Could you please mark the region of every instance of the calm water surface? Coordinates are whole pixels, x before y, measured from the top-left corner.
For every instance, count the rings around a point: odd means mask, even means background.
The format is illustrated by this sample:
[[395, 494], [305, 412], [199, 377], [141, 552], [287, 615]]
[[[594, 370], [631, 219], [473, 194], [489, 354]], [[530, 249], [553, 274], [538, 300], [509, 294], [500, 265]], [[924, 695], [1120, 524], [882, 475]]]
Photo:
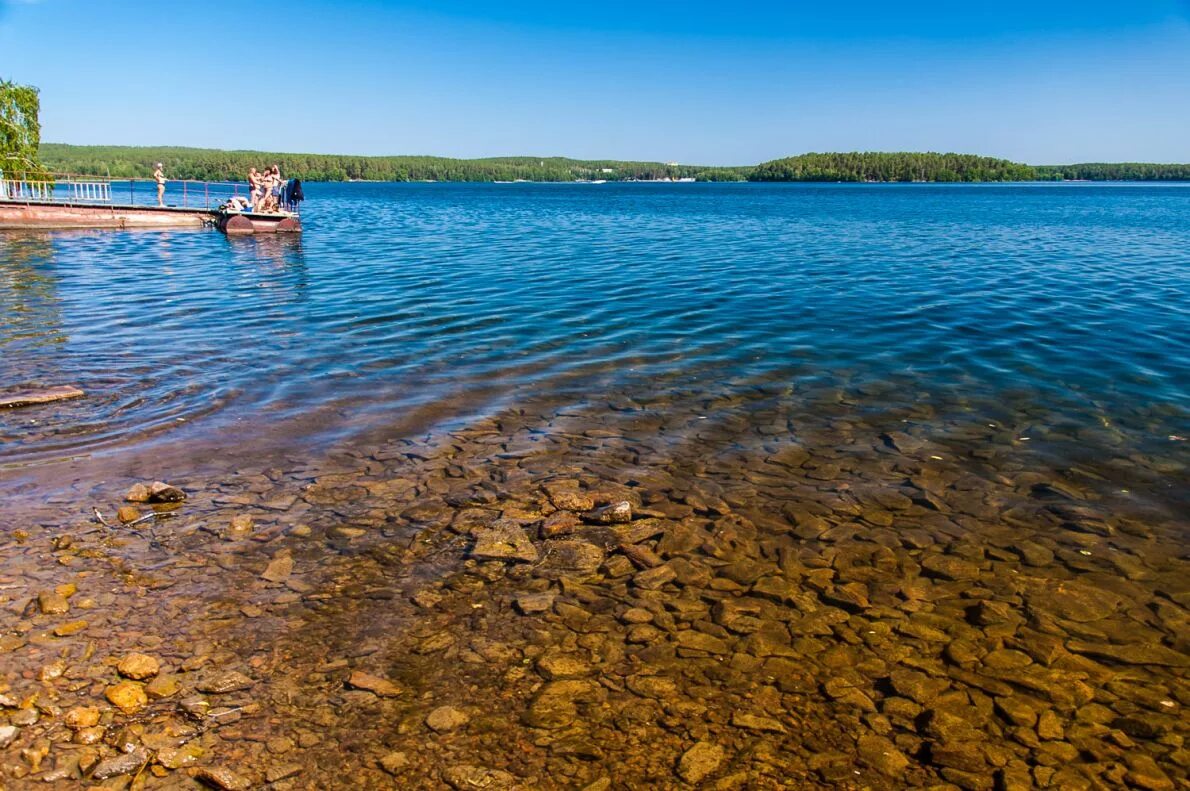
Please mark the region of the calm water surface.
[[277, 431], [315, 443], [406, 420], [416, 426], [456, 420], [543, 394], [581, 402], [591, 392], [651, 394], [664, 389], [843, 388], [877, 409], [883, 401], [932, 401], [947, 409], [1029, 403], [1055, 423], [1125, 431], [1129, 441], [1158, 454], [1190, 431], [1190, 185], [587, 185], [311, 184], [303, 238], [228, 239], [215, 232], [66, 232], [0, 235], [0, 388], [73, 383], [89, 391], [85, 400], [0, 415], [0, 459], [12, 465], [230, 431], [237, 439]]

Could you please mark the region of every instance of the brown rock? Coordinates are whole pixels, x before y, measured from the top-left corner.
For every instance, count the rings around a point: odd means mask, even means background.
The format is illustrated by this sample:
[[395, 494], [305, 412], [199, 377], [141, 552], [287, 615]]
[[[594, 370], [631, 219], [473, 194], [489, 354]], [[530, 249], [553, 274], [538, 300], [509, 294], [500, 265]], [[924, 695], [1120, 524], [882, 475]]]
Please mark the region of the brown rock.
[[579, 657], [555, 651], [547, 651], [537, 661], [536, 666], [541, 675], [548, 680], [552, 680], [582, 678], [590, 675], [593, 671], [592, 666]]
[[588, 495], [578, 490], [577, 486], [571, 487], [560, 485], [547, 486], [547, 493], [553, 505], [560, 510], [576, 512], [586, 512], [592, 510], [595, 504], [593, 499]]
[[921, 561], [921, 568], [931, 576], [947, 580], [957, 581], [962, 580], [973, 580], [979, 578], [980, 568], [975, 564], [957, 557], [946, 555], [933, 554], [926, 557]]
[[574, 533], [582, 523], [578, 516], [568, 511], [557, 511], [544, 519], [540, 531], [542, 538], [550, 538]]
[[880, 773], [890, 777], [900, 777], [909, 764], [909, 759], [887, 738], [875, 735], [864, 735], [858, 741], [858, 749], [860, 760]]
[[158, 659], [142, 653], [132, 653], [121, 659], [117, 666], [117, 671], [123, 676], [136, 680], [142, 680], [156, 676], [160, 669]]
[[637, 587], [647, 590], [657, 590], [676, 579], [677, 575], [673, 567], [669, 564], [665, 564], [639, 572], [633, 578], [633, 584]]
[[85, 396], [85, 392], [77, 387], [65, 385], [32, 390], [3, 393], [0, 397], [0, 409], [4, 409], [36, 405], [78, 398]]
[[175, 694], [179, 691], [181, 686], [177, 679], [173, 676], [165, 675], [166, 676], [158, 675], [146, 684], [145, 690], [149, 698], [154, 700], [169, 697]]
[[352, 672], [347, 681], [349, 687], [369, 691], [381, 697], [394, 697], [400, 695], [402, 691], [398, 686], [386, 679], [357, 670]]
[[229, 671], [206, 677], [194, 686], [198, 691], [211, 694], [222, 694], [248, 689], [256, 683], [251, 678], [237, 671]]
[[100, 717], [100, 713], [97, 707], [92, 706], [90, 707], [76, 707], [70, 710], [64, 715], [63, 720], [67, 727], [73, 730], [78, 730], [93, 727], [97, 725]]
[[230, 769], [223, 767], [201, 767], [194, 771], [194, 777], [208, 786], [225, 791], [247, 791], [251, 786], [250, 782]]
[[284, 581], [289, 577], [293, 570], [294, 562], [290, 555], [280, 555], [272, 560], [261, 574], [261, 578], [268, 581], [280, 583]]
[[156, 481], [149, 486], [149, 502], [162, 503], [175, 503], [184, 501], [186, 497], [185, 493], [180, 489], [176, 487], [160, 481]]
[[452, 706], [441, 706], [430, 712], [425, 721], [427, 726], [436, 732], [441, 733], [452, 731], [464, 726], [470, 721], [470, 717], [463, 711]]
[[700, 741], [684, 752], [678, 762], [677, 773], [685, 781], [693, 785], [697, 785], [705, 779], [719, 770], [726, 758], [725, 750], [721, 746], [705, 741]]
[[1078, 582], [1064, 581], [1046, 583], [1036, 583], [1031, 586], [1028, 597], [1028, 603], [1031, 610], [1077, 622], [1090, 622], [1108, 617], [1118, 609], [1122, 602], [1119, 596], [1107, 590]]
[[65, 614], [71, 608], [66, 597], [55, 591], [43, 591], [38, 596], [38, 600], [39, 608], [42, 614], [53, 615]]
[[89, 625], [86, 620], [78, 620], [59, 625], [53, 629], [53, 633], [59, 637], [65, 637], [73, 635], [85, 630]]
[[582, 579], [595, 574], [604, 561], [605, 553], [601, 548], [585, 540], [573, 539], [557, 539], [546, 541], [542, 547], [542, 560], [535, 572], [538, 576], [556, 580], [561, 577], [572, 577]]
[[127, 524], [135, 521], [141, 517], [141, 512], [136, 506], [121, 506], [117, 511], [116, 515], [119, 522], [123, 524]]
[[1173, 781], [1161, 770], [1150, 756], [1138, 750], [1133, 750], [1125, 755], [1125, 760], [1129, 767], [1125, 778], [1132, 784], [1147, 791], [1172, 791], [1175, 787]]
[[121, 775], [135, 773], [149, 760], [149, 753], [141, 747], [128, 753], [121, 753], [101, 760], [93, 770], [91, 776], [91, 780], [104, 780]]
[[470, 765], [456, 765], [446, 768], [442, 773], [442, 779], [449, 787], [458, 791], [474, 791], [474, 789], [488, 789], [506, 791], [517, 791], [522, 788], [517, 782], [516, 777], [506, 771]]
[[151, 494], [148, 486], [142, 483], [137, 483], [132, 486], [125, 496], [126, 502], [142, 503], [146, 503], [150, 501]]
[[122, 681], [105, 689], [105, 696], [110, 702], [126, 714], [134, 714], [148, 703], [148, 699], [142, 685], [132, 681]]
[[483, 560], [498, 560], [528, 562], [538, 561], [538, 551], [519, 524], [511, 520], [501, 519], [488, 528], [476, 528], [475, 533], [475, 543], [471, 553], [472, 557]]
[[787, 730], [781, 722], [773, 718], [742, 712], [737, 710], [733, 712], [731, 721], [733, 726], [753, 731], [785, 734]]
[[190, 742], [184, 745], [176, 747], [166, 747], [158, 750], [156, 757], [157, 761], [167, 768], [173, 770], [193, 765], [205, 754], [203, 749], [197, 742]]
[[584, 521], [597, 524], [623, 524], [632, 521], [632, 505], [627, 501], [619, 501], [583, 514]]
[[526, 615], [546, 612], [552, 609], [557, 593], [550, 591], [545, 592], [523, 593], [517, 594], [514, 600], [515, 606], [521, 613]]
[[408, 765], [409, 761], [407, 755], [403, 752], [396, 751], [391, 752], [380, 758], [379, 762], [384, 771], [392, 775], [396, 775], [403, 771]]

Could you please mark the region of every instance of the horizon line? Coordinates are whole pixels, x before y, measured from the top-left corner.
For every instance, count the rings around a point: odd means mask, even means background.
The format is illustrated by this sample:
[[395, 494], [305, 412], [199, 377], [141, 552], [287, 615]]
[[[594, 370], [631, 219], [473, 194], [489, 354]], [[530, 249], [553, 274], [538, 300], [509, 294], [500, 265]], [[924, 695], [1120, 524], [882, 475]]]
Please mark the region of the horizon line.
[[464, 157], [435, 154], [358, 154], [331, 152], [297, 151], [268, 151], [261, 149], [223, 148], [191, 145], [72, 143], [44, 141], [39, 145], [51, 145], [86, 148], [164, 149], [168, 148], [218, 152], [298, 156], [302, 155], [317, 156], [351, 157], [363, 159], [424, 158], [466, 161], [475, 161], [509, 159], [537, 159], [542, 160], [559, 159], [580, 162], [615, 162], [649, 164], [667, 166], [733, 169], [754, 167], [771, 162], [807, 155], [842, 154], [944, 154], [981, 157], [1000, 160], [1030, 167], [1056, 167], [1082, 165], [1121, 165], [1125, 164], [1190, 166], [1190, 162], [1169, 162], [1137, 160], [1088, 160], [1057, 163], [1029, 163], [996, 156], [957, 151], [856, 149], [828, 151], [805, 151], [749, 164], [710, 164], [642, 159], [623, 159], [603, 157], [579, 157], [564, 155], [508, 154], [473, 157]]

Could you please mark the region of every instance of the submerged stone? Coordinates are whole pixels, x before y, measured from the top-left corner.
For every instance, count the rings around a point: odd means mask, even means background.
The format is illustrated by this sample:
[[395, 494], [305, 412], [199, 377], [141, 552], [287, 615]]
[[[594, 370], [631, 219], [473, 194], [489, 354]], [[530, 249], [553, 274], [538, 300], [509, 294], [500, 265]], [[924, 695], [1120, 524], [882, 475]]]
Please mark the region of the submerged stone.
[[719, 770], [726, 758], [726, 753], [723, 747], [710, 742], [699, 741], [683, 753], [678, 762], [677, 771], [678, 775], [688, 783], [696, 785]]
[[479, 559], [527, 562], [536, 562], [539, 557], [538, 551], [521, 526], [510, 520], [500, 520], [488, 528], [476, 528], [475, 533], [475, 543], [471, 552], [472, 556]]

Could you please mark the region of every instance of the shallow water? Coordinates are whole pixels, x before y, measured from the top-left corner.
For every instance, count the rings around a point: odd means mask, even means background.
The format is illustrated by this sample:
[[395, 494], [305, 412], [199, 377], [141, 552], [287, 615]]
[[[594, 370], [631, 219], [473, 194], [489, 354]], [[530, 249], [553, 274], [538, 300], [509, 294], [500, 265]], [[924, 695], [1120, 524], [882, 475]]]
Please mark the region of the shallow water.
[[[996, 399], [1005, 391], [1023, 393], [1081, 423], [1118, 422], [1140, 429], [1136, 442], [1185, 433], [1190, 379], [1190, 186], [1058, 185], [507, 185], [347, 184], [311, 186], [304, 238], [229, 239], [209, 232], [57, 233], [0, 237], [0, 385], [74, 382], [91, 397], [42, 412], [33, 423], [24, 412], [0, 415], [0, 457], [6, 461], [60, 456], [127, 444], [189, 424], [187, 436], [250, 424], [254, 434], [338, 404], [350, 405], [349, 418], [314, 421], [301, 432], [335, 438], [390, 422], [394, 414], [428, 407], [434, 421], [466, 416], [531, 395], [581, 394], [607, 385], [647, 393], [659, 377], [681, 388], [759, 381], [846, 387], [887, 381], [947, 400]], [[1138, 409], [1163, 414], [1155, 424], [1137, 420]]]
[[[0, 382], [82, 385], [87, 398], [0, 414], [0, 695], [0, 725], [16, 728], [0, 755], [0, 778], [18, 787], [197, 788], [199, 769], [208, 782], [289, 788], [624, 789], [665, 788], [1173, 788], [1188, 781], [1190, 450], [1190, 189], [1183, 186], [314, 185], [303, 239], [228, 240], [212, 232], [0, 236]], [[109, 526], [131, 483], [165, 478], [187, 492], [181, 507], [135, 505], [148, 524]], [[112, 703], [121, 659], [135, 649], [161, 665], [148, 699], [121, 713]], [[611, 523], [592, 508], [627, 502], [632, 520]], [[98, 707], [99, 724], [79, 728], [77, 708]]]

